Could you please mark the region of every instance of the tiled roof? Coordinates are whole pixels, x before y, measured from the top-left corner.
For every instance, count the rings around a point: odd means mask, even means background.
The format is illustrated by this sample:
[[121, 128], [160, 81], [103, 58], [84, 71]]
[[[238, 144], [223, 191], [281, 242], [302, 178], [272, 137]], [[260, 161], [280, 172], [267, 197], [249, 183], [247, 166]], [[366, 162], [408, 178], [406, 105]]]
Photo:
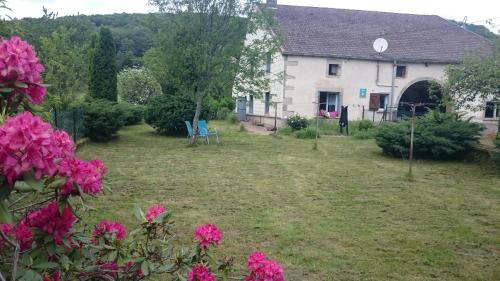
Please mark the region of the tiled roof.
[[[290, 55], [317, 56], [374, 60], [379, 59], [412, 62], [429, 62], [450, 63], [459, 62], [464, 55], [473, 51], [488, 54], [491, 49], [492, 43], [488, 40], [438, 16], [432, 15], [420, 15], [380, 12], [324, 8], [278, 5], [277, 16], [281, 32], [285, 39], [283, 53]], [[373, 49], [373, 41], [379, 37], [384, 37], [390, 44], [382, 59]]]

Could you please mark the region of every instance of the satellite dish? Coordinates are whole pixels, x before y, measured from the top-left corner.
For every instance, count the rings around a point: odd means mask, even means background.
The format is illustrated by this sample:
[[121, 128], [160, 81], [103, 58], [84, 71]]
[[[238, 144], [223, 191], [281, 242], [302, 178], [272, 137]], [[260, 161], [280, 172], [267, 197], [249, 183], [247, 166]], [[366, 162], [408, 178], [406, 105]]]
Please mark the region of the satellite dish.
[[386, 51], [388, 47], [388, 43], [386, 39], [382, 38], [379, 38], [374, 41], [373, 46], [374, 50], [378, 53], [382, 53]]

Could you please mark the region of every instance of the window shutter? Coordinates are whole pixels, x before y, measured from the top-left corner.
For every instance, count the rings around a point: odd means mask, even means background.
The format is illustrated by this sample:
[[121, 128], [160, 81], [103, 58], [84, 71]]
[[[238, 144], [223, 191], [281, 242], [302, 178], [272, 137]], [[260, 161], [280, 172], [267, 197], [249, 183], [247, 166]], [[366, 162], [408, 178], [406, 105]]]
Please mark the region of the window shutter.
[[379, 110], [380, 100], [380, 94], [376, 94], [372, 93], [370, 95], [369, 110], [372, 111], [377, 111]]

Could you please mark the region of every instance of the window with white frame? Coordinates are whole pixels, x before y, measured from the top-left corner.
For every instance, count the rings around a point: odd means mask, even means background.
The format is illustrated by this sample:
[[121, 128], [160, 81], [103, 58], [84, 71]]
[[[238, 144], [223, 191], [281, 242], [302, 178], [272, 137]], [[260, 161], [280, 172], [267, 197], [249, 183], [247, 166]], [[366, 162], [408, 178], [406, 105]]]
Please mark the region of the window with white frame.
[[319, 97], [319, 111], [322, 112], [338, 112], [339, 110], [339, 93], [335, 92], [320, 92]]
[[389, 95], [385, 94], [380, 94], [379, 99], [379, 110], [385, 110], [388, 105]]
[[249, 113], [253, 113], [254, 111], [254, 99], [253, 95], [249, 95]]
[[490, 101], [491, 102], [486, 102], [485, 111], [485, 118], [498, 118], [500, 115], [499, 113], [500, 111], [498, 107], [496, 102]]

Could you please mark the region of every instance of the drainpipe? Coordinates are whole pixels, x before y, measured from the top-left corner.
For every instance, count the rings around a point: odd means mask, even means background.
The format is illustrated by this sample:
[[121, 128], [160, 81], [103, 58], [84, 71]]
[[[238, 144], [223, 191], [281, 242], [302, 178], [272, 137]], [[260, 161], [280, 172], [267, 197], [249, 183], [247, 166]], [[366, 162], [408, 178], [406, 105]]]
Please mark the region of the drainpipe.
[[390, 115], [390, 120], [393, 121], [393, 115], [394, 101], [395, 89], [395, 85], [397, 66], [397, 62], [395, 59], [393, 62], [393, 68], [391, 86], [390, 105], [391, 110], [390, 111], [391, 117]]

